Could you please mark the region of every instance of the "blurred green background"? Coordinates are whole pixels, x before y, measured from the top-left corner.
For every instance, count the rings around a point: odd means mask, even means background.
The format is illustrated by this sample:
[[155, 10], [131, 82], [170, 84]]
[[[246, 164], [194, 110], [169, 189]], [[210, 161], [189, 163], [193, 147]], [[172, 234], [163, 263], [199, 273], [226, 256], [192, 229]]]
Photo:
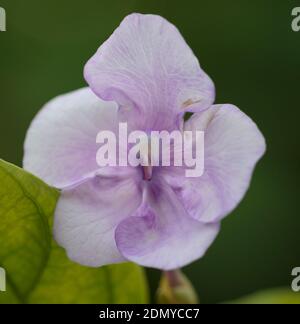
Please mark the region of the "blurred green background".
[[[228, 0], [224, 1], [200, 0], [196, 1], [152, 0], [89, 0], [83, 1], [59, 0], [2, 0], [0, 4], [7, 11], [7, 32], [0, 32], [0, 157], [21, 166], [24, 136], [31, 120], [45, 102], [57, 95], [86, 85], [82, 73], [84, 64], [127, 14], [136, 12], [160, 14], [172, 22], [179, 28], [199, 59], [202, 66], [215, 82], [217, 90], [217, 103], [234, 103], [256, 121], [266, 138], [268, 147], [267, 153], [256, 169], [250, 190], [241, 204], [223, 223], [223, 228], [218, 238], [205, 257], [184, 269], [196, 287], [202, 302], [211, 303], [234, 299], [243, 295], [262, 289], [280, 286], [290, 286], [292, 268], [300, 265], [300, 221], [298, 205], [299, 197], [299, 102], [300, 34], [291, 30], [291, 11], [300, 1], [253, 0], [249, 1]], [[157, 287], [159, 271], [148, 270], [152, 291]]]

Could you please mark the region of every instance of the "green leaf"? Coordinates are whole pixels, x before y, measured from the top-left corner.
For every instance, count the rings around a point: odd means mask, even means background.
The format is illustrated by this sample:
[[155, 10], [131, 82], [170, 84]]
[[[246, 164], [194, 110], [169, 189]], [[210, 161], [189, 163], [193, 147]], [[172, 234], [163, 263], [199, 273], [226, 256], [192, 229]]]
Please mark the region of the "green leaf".
[[239, 304], [300, 304], [300, 294], [295, 292], [293, 292], [291, 288], [273, 288], [275, 289], [264, 290], [266, 291], [257, 292], [251, 295], [243, 297], [239, 299], [228, 303]]
[[141, 268], [133, 264], [125, 264], [102, 267], [97, 269], [84, 267], [70, 261], [66, 256], [64, 250], [57, 246], [52, 239], [52, 229], [53, 215], [59, 194], [58, 190], [50, 187], [36, 177], [13, 165], [0, 160], [0, 266], [6, 270], [6, 292], [0, 292], [0, 303], [146, 303], [148, 292], [144, 273]]

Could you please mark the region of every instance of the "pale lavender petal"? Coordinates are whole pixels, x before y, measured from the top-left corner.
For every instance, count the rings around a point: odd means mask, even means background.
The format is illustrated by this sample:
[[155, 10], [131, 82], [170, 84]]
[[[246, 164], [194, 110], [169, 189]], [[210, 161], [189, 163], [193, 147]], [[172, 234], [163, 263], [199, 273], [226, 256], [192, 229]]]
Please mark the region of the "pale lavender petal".
[[96, 143], [96, 135], [101, 130], [115, 130], [118, 124], [117, 109], [116, 104], [103, 102], [88, 88], [84, 88], [58, 97], [49, 102], [38, 114], [33, 121], [28, 131], [25, 142], [23, 165], [25, 169], [31, 172], [41, 178], [49, 184], [61, 188], [65, 187], [90, 176], [99, 168], [96, 162], [96, 152], [99, 147]]
[[126, 174], [113, 177], [109, 177], [97, 176], [74, 188], [69, 190], [63, 190], [56, 209], [54, 225], [54, 236], [59, 245], [65, 248], [70, 259], [80, 264], [93, 267], [97, 267], [108, 264], [126, 261], [120, 253], [116, 246], [115, 239], [115, 228], [121, 221], [134, 213], [141, 203], [142, 197], [138, 182], [139, 176], [137, 169], [126, 170]]
[[185, 124], [185, 130], [201, 130], [205, 132], [205, 171], [202, 177], [196, 178], [183, 178], [181, 169], [177, 171], [181, 174], [182, 183], [175, 189], [177, 193], [190, 215], [201, 221], [210, 222], [218, 221], [233, 210], [244, 196], [249, 186], [252, 174], [257, 161], [261, 158], [265, 151], [265, 141], [263, 136], [253, 121], [236, 107], [232, 105], [216, 105], [203, 112], [198, 114], [194, 114]]
[[85, 78], [95, 93], [102, 99], [115, 101], [122, 106], [122, 111], [132, 111], [135, 106], [136, 118], [140, 118], [140, 127], [153, 129], [168, 127], [167, 122], [174, 119], [176, 115], [189, 111], [200, 111], [207, 108], [213, 103], [215, 95], [213, 83], [201, 68], [197, 59], [175, 26], [159, 16], [151, 15], [133, 14], [126, 17], [121, 24], [90, 60], [85, 67]]
[[121, 253], [129, 260], [144, 266], [166, 270], [174, 269], [182, 267], [203, 256], [208, 248], [214, 240], [219, 230], [219, 224], [205, 224], [193, 219], [188, 215], [171, 188], [160, 180], [146, 184], [147, 186], [143, 204], [133, 216], [125, 220], [117, 227], [116, 234], [116, 239], [117, 245]]

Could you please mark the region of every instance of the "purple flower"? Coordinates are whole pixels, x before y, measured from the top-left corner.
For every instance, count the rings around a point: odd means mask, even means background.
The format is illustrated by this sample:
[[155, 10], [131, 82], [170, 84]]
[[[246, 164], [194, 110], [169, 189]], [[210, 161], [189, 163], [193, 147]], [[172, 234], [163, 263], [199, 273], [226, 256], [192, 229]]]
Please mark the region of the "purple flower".
[[[58, 243], [65, 248], [70, 258], [81, 264], [96, 267], [107, 264], [123, 262], [127, 260], [146, 266], [162, 269], [172, 269], [181, 267], [203, 256], [218, 234], [220, 221], [236, 207], [247, 191], [255, 165], [265, 151], [264, 138], [253, 121], [233, 105], [212, 105], [215, 97], [214, 86], [211, 80], [200, 67], [197, 59], [176, 28], [159, 16], [132, 14], [124, 19], [120, 26], [89, 61], [85, 68], [85, 78], [90, 86], [56, 98], [46, 105], [33, 121], [26, 138], [25, 145], [24, 167], [50, 184], [63, 190], [55, 212], [54, 234]], [[200, 130], [205, 132], [205, 173], [199, 178], [186, 178], [183, 167], [153, 167], [151, 181], [145, 181], [142, 167], [109, 167], [99, 168], [96, 162], [97, 147], [95, 140], [98, 132], [102, 129], [116, 131], [120, 121], [127, 121], [131, 130]], [[186, 123], [182, 117], [187, 111], [195, 113]]]

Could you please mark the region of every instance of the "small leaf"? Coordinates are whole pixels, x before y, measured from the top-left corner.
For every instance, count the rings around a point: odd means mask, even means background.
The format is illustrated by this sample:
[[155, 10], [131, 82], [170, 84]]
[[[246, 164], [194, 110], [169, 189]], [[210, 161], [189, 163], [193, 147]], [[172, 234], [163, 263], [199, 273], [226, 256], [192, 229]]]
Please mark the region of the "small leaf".
[[293, 292], [291, 288], [273, 288], [275, 289], [271, 289], [259, 292], [240, 298], [240, 299], [229, 302], [229, 304], [300, 304], [300, 293]]
[[147, 287], [143, 271], [140, 267], [132, 264], [123, 264], [104, 267], [97, 269], [84, 267], [71, 262], [66, 256], [64, 250], [57, 246], [52, 239], [52, 227], [53, 215], [59, 194], [58, 190], [50, 187], [36, 177], [13, 165], [0, 160], [0, 266], [6, 270], [6, 292], [0, 292], [0, 303], [143, 303], [147, 302]]

